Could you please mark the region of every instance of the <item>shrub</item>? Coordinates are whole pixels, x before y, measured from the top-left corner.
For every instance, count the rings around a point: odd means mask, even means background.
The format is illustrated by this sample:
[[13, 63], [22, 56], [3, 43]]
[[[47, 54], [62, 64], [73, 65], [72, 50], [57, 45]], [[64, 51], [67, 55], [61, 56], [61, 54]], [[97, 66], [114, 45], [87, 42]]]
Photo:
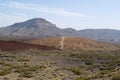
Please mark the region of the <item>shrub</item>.
[[7, 68], [0, 71], [0, 76], [4, 76], [11, 73], [12, 69], [13, 68]]
[[31, 61], [29, 59], [25, 58], [20, 58], [16, 61], [21, 62], [26, 62]]
[[91, 61], [85, 61], [85, 64], [88, 65], [93, 65], [93, 62]]
[[20, 77], [31, 78], [33, 77], [33, 73], [29, 71], [25, 71], [21, 73], [20, 72]]
[[92, 77], [94, 79], [103, 78], [104, 76], [105, 75], [100, 73]]
[[73, 68], [71, 69], [72, 71], [75, 75], [79, 75], [82, 74], [81, 70], [78, 68]]
[[89, 77], [83, 78], [84, 77], [80, 77], [75, 80], [90, 80], [90, 78]]
[[112, 80], [120, 80], [120, 74], [117, 74], [113, 76]]

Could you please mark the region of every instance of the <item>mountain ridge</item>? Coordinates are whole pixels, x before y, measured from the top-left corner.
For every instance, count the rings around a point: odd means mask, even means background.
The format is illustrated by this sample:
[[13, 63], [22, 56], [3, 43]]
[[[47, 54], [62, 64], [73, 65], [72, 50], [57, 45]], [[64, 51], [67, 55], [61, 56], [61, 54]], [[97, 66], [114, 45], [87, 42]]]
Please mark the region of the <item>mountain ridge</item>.
[[19, 40], [36, 39], [47, 37], [58, 37], [65, 36], [78, 37], [87, 38], [102, 42], [115, 43], [120, 43], [120, 30], [108, 29], [88, 29], [80, 30], [76, 30], [72, 28], [68, 28], [62, 29], [58, 27], [54, 24], [50, 22], [45, 19], [41, 18], [34, 18], [23, 22], [19, 22], [9, 26], [2, 28], [0, 28], [0, 37], [1, 37], [0, 39], [14, 40], [18, 39]]

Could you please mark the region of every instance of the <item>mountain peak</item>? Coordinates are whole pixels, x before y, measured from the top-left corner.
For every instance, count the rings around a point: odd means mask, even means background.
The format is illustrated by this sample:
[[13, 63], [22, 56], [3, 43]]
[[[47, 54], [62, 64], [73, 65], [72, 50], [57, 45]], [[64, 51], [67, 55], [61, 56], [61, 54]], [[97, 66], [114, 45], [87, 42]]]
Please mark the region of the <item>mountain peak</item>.
[[47, 26], [51, 27], [49, 26], [55, 26], [55, 25], [48, 21], [42, 18], [32, 18], [34, 19], [30, 19], [23, 22], [19, 22], [14, 24], [10, 26], [7, 27], [11, 27], [14, 28], [12, 27], [17, 28], [26, 28], [24, 27], [28, 28], [41, 27], [49, 27]]
[[42, 23], [45, 24], [53, 24], [48, 21], [42, 18], [33, 18], [28, 20], [27, 20], [23, 22], [18, 22], [10, 26], [19, 25], [23, 25], [21, 26], [25, 25], [29, 25], [30, 27], [30, 25], [34, 27], [33, 25], [37, 25]]
[[26, 21], [27, 22], [48, 22], [48, 21], [42, 18], [35, 18], [31, 19]]
[[10, 36], [14, 36], [12, 37], [16, 36], [14, 37], [18, 36], [21, 36], [25, 38], [27, 37], [32, 38], [48, 37], [61, 36], [62, 34], [62, 30], [61, 29], [56, 27], [57, 26], [48, 21], [42, 18], [34, 18], [29, 20], [28, 20], [24, 22], [16, 23], [12, 25], [5, 28], [4, 30], [4, 34]]
[[66, 28], [63, 30], [72, 31], [77, 31], [75, 29], [71, 28]]

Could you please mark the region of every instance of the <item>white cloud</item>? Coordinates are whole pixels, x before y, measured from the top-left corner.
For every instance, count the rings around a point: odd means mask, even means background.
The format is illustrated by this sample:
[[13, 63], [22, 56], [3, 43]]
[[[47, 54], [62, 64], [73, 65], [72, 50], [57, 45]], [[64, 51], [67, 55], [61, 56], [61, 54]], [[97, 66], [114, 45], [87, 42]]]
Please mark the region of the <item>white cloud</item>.
[[0, 4], [2, 6], [6, 6], [12, 8], [22, 9], [27, 10], [37, 11], [40, 12], [53, 14], [58, 15], [65, 16], [69, 16], [72, 17], [70, 16], [77, 17], [93, 17], [91, 16], [90, 16], [76, 12], [74, 12], [66, 11], [65, 9], [61, 8], [55, 8], [43, 6], [37, 4], [23, 3], [17, 2], [13, 2], [9, 1], [11, 2], [1, 3]]

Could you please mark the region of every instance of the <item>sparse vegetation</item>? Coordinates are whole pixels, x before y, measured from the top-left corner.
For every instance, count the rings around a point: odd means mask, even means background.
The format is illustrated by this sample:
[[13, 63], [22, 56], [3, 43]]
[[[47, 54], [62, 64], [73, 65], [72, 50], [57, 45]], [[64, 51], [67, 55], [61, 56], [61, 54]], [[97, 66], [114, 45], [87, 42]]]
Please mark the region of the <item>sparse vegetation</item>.
[[107, 79], [109, 78], [113, 80], [119, 80], [120, 62], [120, 56], [119, 51], [82, 51], [78, 52], [72, 51], [46, 51], [32, 50], [28, 50], [26, 51], [6, 52], [6, 53], [1, 51], [0, 54], [0, 78], [3, 76], [7, 76], [9, 77], [7, 78], [12, 78], [8, 76], [10, 75], [14, 74], [17, 76], [16, 79], [17, 80], [17, 79], [21, 80], [25, 78], [31, 79], [42, 80], [50, 79], [55, 80], [60, 80], [64, 79], [73, 80], [80, 80], [103, 79]]
[[85, 77], [80, 77], [75, 80], [90, 80], [90, 78], [88, 77], [83, 78]]
[[82, 73], [82, 71], [78, 68], [71, 68], [71, 71], [76, 75], [81, 75]]
[[112, 79], [113, 80], [120, 80], [120, 73], [118, 73], [114, 75]]
[[34, 76], [32, 72], [30, 71], [24, 71], [20, 73], [20, 77], [31, 78]]
[[12, 72], [12, 68], [4, 68], [0, 70], [0, 76], [4, 76], [11, 73]]

